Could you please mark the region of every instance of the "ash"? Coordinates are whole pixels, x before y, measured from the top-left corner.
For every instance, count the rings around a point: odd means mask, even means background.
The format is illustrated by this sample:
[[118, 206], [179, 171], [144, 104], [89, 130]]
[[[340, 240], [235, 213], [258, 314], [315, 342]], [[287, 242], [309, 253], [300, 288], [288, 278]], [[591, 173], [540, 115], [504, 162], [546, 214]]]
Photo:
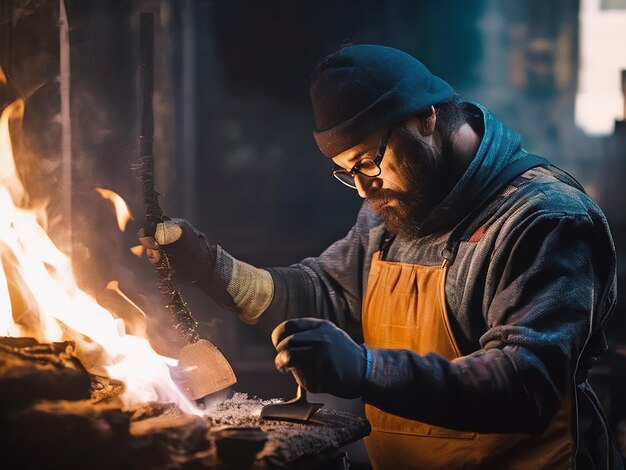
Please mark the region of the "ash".
[[258, 427], [269, 435], [264, 450], [257, 455], [257, 460], [263, 460], [271, 466], [282, 463], [294, 462], [304, 456], [316, 455], [332, 449], [336, 449], [368, 434], [370, 429], [369, 424], [365, 419], [346, 412], [322, 408], [306, 423], [279, 421], [260, 419], [261, 408], [267, 404], [282, 403], [283, 399], [262, 400], [255, 397], [251, 399], [246, 393], [235, 393], [233, 397], [207, 410], [207, 416], [212, 432], [227, 427]]

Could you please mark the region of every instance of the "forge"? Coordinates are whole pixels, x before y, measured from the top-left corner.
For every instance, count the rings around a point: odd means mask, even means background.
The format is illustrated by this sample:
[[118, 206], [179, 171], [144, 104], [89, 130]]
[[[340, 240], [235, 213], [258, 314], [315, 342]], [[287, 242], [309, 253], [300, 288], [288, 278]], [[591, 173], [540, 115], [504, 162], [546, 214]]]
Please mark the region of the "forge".
[[[117, 281], [110, 282], [104, 294], [93, 297], [80, 289], [74, 278], [70, 259], [56, 247], [45, 231], [46, 206], [32, 203], [15, 164], [10, 134], [10, 121], [18, 118], [24, 104], [18, 101], [6, 107], [0, 118], [0, 195], [2, 219], [0, 226], [0, 250], [2, 265], [0, 289], [0, 324], [3, 335], [0, 339], [0, 425], [3, 430], [4, 457], [10, 468], [40, 468], [53, 463], [69, 468], [221, 468], [280, 468], [307, 465], [316, 466], [333, 459], [339, 447], [362, 437], [370, 431], [366, 420], [342, 412], [329, 410], [319, 413], [307, 424], [261, 420], [261, 406], [281, 400], [265, 401], [236, 392], [231, 398], [214, 401], [210, 407], [201, 409], [185, 395], [183, 386], [172, 379], [178, 362], [153, 350], [147, 334], [147, 316], [120, 290]], [[214, 364], [216, 375], [224, 370]], [[131, 217], [118, 213], [118, 220]]]
[[125, 386], [122, 382], [88, 373], [74, 354], [75, 346], [72, 342], [40, 343], [33, 338], [0, 338], [0, 424], [3, 429], [4, 461], [8, 468], [42, 468], [53, 464], [71, 468], [125, 468], [132, 469], [173, 468], [319, 468], [337, 461], [340, 447], [369, 433], [369, 424], [363, 419], [337, 410], [322, 410], [307, 424], [260, 420], [261, 406], [280, 400], [262, 400], [239, 393], [224, 401], [217, 403], [201, 415], [185, 413], [173, 403], [148, 402], [125, 406], [120, 398]]
[[[189, 399], [175, 373], [180, 343], [162, 323], [158, 312], [153, 301], [135, 302], [133, 295], [146, 290], [126, 269], [121, 280], [110, 278], [111, 268], [124, 259], [138, 260], [141, 250], [132, 245], [126, 228], [132, 219], [131, 206], [121, 196], [90, 176], [99, 168], [109, 182], [130, 171], [129, 158], [123, 157], [123, 171], [116, 171], [114, 161], [99, 161], [95, 149], [115, 133], [107, 121], [102, 131], [88, 132], [73, 117], [80, 116], [80, 84], [71, 92], [71, 25], [63, 1], [21, 2], [2, 1], [0, 12], [12, 18], [0, 24], [1, 36], [12, 40], [1, 43], [0, 82], [2, 114], [0, 121], [0, 406], [4, 468], [41, 468], [58, 465], [67, 468], [320, 468], [343, 461], [341, 447], [370, 433], [367, 420], [344, 411], [322, 409], [307, 423], [261, 420], [261, 407], [283, 399], [262, 399], [229, 389], [204, 408]], [[34, 56], [15, 46], [40, 26], [48, 25], [58, 43]], [[140, 184], [131, 176], [129, 185], [119, 184], [116, 189], [127, 192], [134, 201]], [[35, 79], [44, 56], [53, 76], [41, 81]], [[23, 56], [8, 58], [6, 53], [19, 50]]]

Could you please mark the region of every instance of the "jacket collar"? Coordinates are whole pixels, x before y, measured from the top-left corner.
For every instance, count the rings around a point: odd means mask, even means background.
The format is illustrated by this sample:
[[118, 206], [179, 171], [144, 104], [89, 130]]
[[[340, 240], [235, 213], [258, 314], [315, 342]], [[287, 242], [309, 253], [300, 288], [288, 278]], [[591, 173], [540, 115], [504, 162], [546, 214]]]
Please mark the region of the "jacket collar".
[[481, 142], [474, 156], [463, 175], [448, 195], [424, 220], [421, 227], [421, 231], [424, 235], [453, 228], [471, 209], [482, 204], [489, 194], [485, 194], [485, 188], [490, 187], [500, 189], [504, 187], [509, 181], [496, 182], [506, 166], [525, 155], [521, 145], [521, 137], [518, 133], [507, 127], [495, 116], [479, 103], [466, 103], [472, 113], [482, 115], [482, 119], [484, 131]]

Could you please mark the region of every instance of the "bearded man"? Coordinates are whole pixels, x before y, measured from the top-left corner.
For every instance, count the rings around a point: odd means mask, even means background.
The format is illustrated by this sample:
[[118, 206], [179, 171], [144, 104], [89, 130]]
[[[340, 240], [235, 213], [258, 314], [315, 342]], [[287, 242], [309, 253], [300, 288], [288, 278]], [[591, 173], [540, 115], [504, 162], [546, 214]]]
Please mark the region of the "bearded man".
[[312, 75], [311, 94], [315, 119], [314, 137], [322, 153], [333, 161], [332, 175], [366, 199], [351, 231], [318, 256], [288, 267], [260, 269], [235, 259], [180, 218], [164, 223], [155, 238], [169, 256], [181, 280], [191, 280], [225, 307], [238, 313], [241, 319], [272, 332], [278, 368], [291, 370], [305, 389], [349, 398], [362, 397], [373, 430], [365, 443], [373, 468], [613, 468], [621, 466], [599, 403], [587, 380], [590, 364], [607, 349], [603, 329], [616, 304], [616, 253], [604, 214], [572, 177], [522, 148], [521, 138], [481, 105], [461, 101], [448, 83], [430, 73], [418, 60], [401, 51], [379, 45], [355, 45], [340, 50], [321, 61]]

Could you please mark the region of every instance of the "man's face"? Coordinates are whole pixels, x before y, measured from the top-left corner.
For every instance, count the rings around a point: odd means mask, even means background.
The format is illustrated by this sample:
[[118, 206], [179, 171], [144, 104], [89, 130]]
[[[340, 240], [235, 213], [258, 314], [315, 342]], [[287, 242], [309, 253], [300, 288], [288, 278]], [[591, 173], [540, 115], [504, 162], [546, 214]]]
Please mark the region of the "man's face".
[[[424, 219], [433, 208], [441, 202], [453, 187], [451, 161], [448, 142], [440, 142], [438, 137], [433, 133], [425, 136], [420, 130], [422, 123], [418, 119], [394, 128], [381, 164], [381, 175], [372, 178], [355, 173], [355, 183], [360, 196], [366, 199], [374, 211], [382, 217], [390, 231], [405, 236], [414, 237], [420, 235], [419, 230]], [[336, 165], [349, 169], [364, 158], [373, 158], [378, 148], [381, 137], [388, 131], [385, 129], [371, 136], [362, 143], [332, 158]]]

